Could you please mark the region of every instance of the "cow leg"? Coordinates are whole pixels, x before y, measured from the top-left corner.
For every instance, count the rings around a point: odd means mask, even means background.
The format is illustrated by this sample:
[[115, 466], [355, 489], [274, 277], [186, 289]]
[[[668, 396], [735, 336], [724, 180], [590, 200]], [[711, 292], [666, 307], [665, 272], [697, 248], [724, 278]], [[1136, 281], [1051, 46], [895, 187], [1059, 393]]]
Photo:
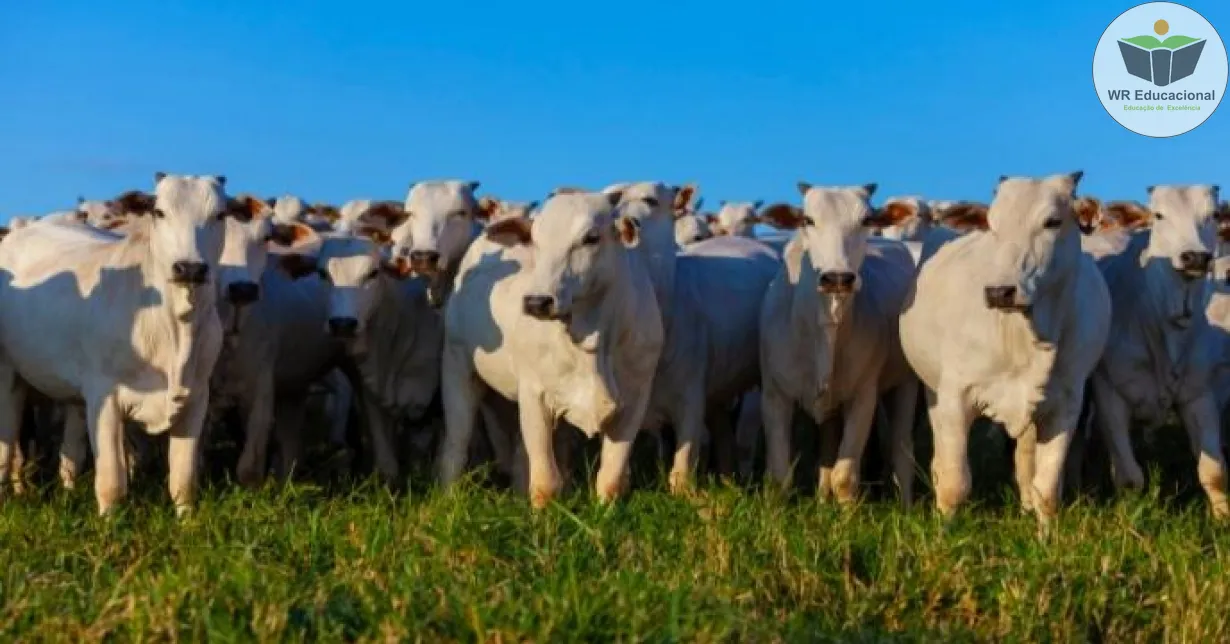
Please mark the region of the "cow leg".
[[[303, 429], [306, 413], [306, 406], [301, 396], [275, 398], [272, 421], [277, 444], [277, 476], [285, 481], [290, 481], [297, 471], [303, 459], [304, 452], [303, 443]], [[259, 465], [263, 473], [264, 462], [262, 461]]]
[[1079, 494], [1083, 485], [1083, 476], [1088, 445], [1091, 435], [1091, 427], [1094, 412], [1090, 387], [1087, 381], [1083, 386], [1081, 393], [1081, 407], [1064, 468], [1065, 478], [1064, 486], [1074, 494]]
[[327, 376], [332, 395], [330, 397], [330, 428], [329, 439], [334, 446], [347, 447], [346, 434], [350, 408], [353, 398], [353, 390], [348, 379], [341, 371], [334, 370]]
[[[395, 424], [387, 413], [377, 403], [374, 396], [368, 395], [363, 397], [363, 403], [367, 410], [367, 430], [372, 451], [374, 464], [377, 471], [387, 484], [395, 484], [398, 479], [399, 468], [396, 447], [392, 437], [392, 426]], [[463, 457], [468, 457], [468, 445]]]
[[23, 386], [17, 384], [15, 373], [7, 364], [0, 368], [0, 498], [4, 497], [4, 491], [13, 473], [12, 469], [19, 446], [23, 409], [26, 391]]
[[1096, 408], [1095, 421], [1100, 429], [1110, 454], [1115, 484], [1118, 488], [1128, 487], [1140, 489], [1144, 484], [1143, 472], [1132, 451], [1129, 429], [1131, 419], [1127, 403], [1108, 381], [1095, 374], [1092, 383], [1094, 402]]
[[736, 446], [739, 476], [746, 481], [750, 481], [754, 475], [755, 460], [757, 448], [762, 429], [761, 395], [759, 390], [753, 390], [744, 394], [736, 426]]
[[1195, 455], [1198, 461], [1198, 478], [1209, 499], [1213, 515], [1218, 518], [1230, 518], [1230, 504], [1227, 497], [1226, 464], [1222, 450], [1219, 421], [1215, 399], [1211, 394], [1207, 393], [1181, 406], [1180, 411], [1185, 425], [1192, 439]]
[[458, 349], [446, 345], [442, 356], [441, 391], [445, 420], [445, 435], [441, 443], [437, 466], [439, 481], [445, 487], [452, 485], [463, 475], [468, 459], [468, 452], [479, 408], [481, 391], [471, 363]]
[[[676, 403], [672, 412], [672, 423], [676, 432], [676, 445], [673, 463], [669, 478], [669, 486], [672, 493], [677, 494], [685, 493], [692, 488], [693, 479], [702, 449], [701, 443], [705, 434], [703, 390], [699, 385], [701, 381], [697, 379]], [[603, 451], [605, 456], [607, 440], [604, 441]]]
[[203, 396], [196, 400], [183, 412], [183, 416], [169, 431], [168, 464], [168, 488], [178, 516], [183, 517], [191, 511], [197, 500], [198, 486], [198, 472], [201, 462], [200, 454], [201, 440], [208, 408], [208, 399]]
[[[636, 403], [631, 403], [619, 415], [611, 427], [603, 436], [600, 460], [596, 483], [596, 492], [601, 503], [611, 503], [624, 494], [630, 487], [630, 460], [635, 440], [644, 417], [643, 413], [631, 413]], [[638, 407], [643, 410], [647, 402], [648, 392]]]
[[79, 405], [66, 405], [64, 427], [60, 451], [60, 458], [59, 475], [64, 489], [74, 489], [77, 477], [82, 473], [89, 451], [89, 439], [86, 427], [85, 410]]
[[891, 415], [891, 460], [895, 481], [899, 491], [903, 507], [907, 509], [911, 506], [916, 463], [914, 448], [914, 430], [919, 389], [919, 382], [911, 376], [907, 381], [897, 386], [892, 394], [892, 400], [889, 408]]
[[968, 444], [970, 427], [975, 413], [959, 393], [952, 391], [932, 392], [928, 390], [927, 399], [930, 420], [933, 434], [934, 452], [932, 467], [937, 508], [946, 517], [952, 517], [961, 503], [968, 497], [971, 487], [971, 475], [968, 458]]
[[268, 377], [262, 377], [256, 390], [243, 396], [240, 408], [246, 412], [246, 422], [243, 448], [236, 469], [237, 478], [242, 485], [249, 487], [258, 486], [264, 480], [268, 461], [267, 455], [269, 442], [273, 426], [274, 393], [272, 384], [272, 375], [268, 373]]
[[869, 379], [846, 406], [844, 424], [836, 461], [833, 468], [832, 479], [832, 490], [839, 503], [850, 504], [858, 500], [861, 457], [869, 437], [878, 398], [877, 382]]
[[705, 414], [705, 422], [710, 438], [710, 457], [709, 462], [713, 472], [719, 477], [728, 477], [735, 473], [735, 444], [734, 427], [730, 405], [725, 401], [715, 404], [709, 405]]
[[125, 461], [127, 456], [124, 441], [123, 416], [113, 395], [108, 394], [94, 399], [87, 404], [88, 421], [88, 429], [92, 450], [95, 456], [95, 492], [100, 515], [107, 515], [126, 496], [128, 481], [128, 473]]
[[513, 444], [511, 428], [505, 423], [496, 407], [502, 401], [492, 401], [484, 400], [479, 408], [482, 415], [483, 429], [491, 446], [493, 457], [497, 470], [508, 476], [512, 476], [514, 468], [515, 448]]
[[1035, 462], [1038, 438], [1038, 429], [1034, 422], [1022, 429], [1014, 428], [1007, 428], [1010, 436], [1015, 435], [1014, 458], [1014, 473], [1023, 510], [1028, 513], [1035, 509], [1033, 490], [1033, 482], [1035, 478]]
[[816, 494], [819, 499], [824, 500], [830, 499], [834, 496], [833, 483], [833, 473], [842, 439], [843, 414], [838, 413], [829, 416], [821, 422], [816, 422], [818, 455], [817, 463], [818, 473]]
[[762, 390], [761, 405], [765, 430], [766, 450], [766, 472], [775, 484], [784, 491], [791, 487], [792, 471], [791, 445], [792, 431], [793, 402], [771, 382], [767, 382]]
[[518, 396], [519, 413], [522, 435], [528, 460], [528, 488], [531, 504], [534, 508], [544, 508], [557, 496], [563, 486], [554, 452], [554, 422], [547, 409], [540, 391], [531, 390], [523, 386]]
[[[1031, 485], [1032, 504], [1041, 525], [1045, 527], [1057, 516], [1062, 497], [1064, 467], [1074, 432], [1080, 413], [1080, 408], [1074, 404], [1068, 413], [1055, 415], [1049, 422], [1035, 426], [1034, 434], [1036, 443], [1034, 463], [1035, 472]], [[1078, 400], [1079, 391], [1074, 395], [1069, 400]]]

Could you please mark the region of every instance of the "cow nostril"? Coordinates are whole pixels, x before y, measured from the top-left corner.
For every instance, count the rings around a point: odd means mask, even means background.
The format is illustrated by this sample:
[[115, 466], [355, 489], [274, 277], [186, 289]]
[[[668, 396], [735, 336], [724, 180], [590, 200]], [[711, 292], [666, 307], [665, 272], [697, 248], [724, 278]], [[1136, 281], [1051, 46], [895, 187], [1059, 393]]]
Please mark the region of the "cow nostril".
[[232, 303], [239, 304], [246, 304], [254, 302], [259, 299], [259, 286], [252, 282], [237, 282], [229, 285], [227, 289], [227, 297]]
[[545, 318], [550, 316], [554, 310], [555, 306], [555, 300], [553, 297], [544, 295], [526, 295], [523, 300], [523, 309], [525, 314], [538, 318]]
[[200, 284], [205, 282], [208, 276], [208, 265], [201, 262], [183, 261], [179, 261], [172, 264], [172, 280], [178, 283], [189, 284]]
[[328, 324], [331, 335], [340, 338], [353, 338], [357, 334], [358, 326], [358, 319], [350, 317], [336, 317], [328, 319]]
[[822, 273], [819, 278], [820, 285], [823, 290], [827, 292], [847, 292], [853, 289], [856, 280], [856, 276], [853, 272], [837, 271], [827, 271]]
[[1200, 251], [1186, 251], [1180, 254], [1180, 261], [1185, 269], [1196, 270], [1206, 270], [1213, 259], [1211, 253]]
[[440, 255], [437, 251], [423, 250], [418, 250], [410, 252], [410, 258], [412, 262], [419, 263], [429, 263], [433, 264], [439, 261]]

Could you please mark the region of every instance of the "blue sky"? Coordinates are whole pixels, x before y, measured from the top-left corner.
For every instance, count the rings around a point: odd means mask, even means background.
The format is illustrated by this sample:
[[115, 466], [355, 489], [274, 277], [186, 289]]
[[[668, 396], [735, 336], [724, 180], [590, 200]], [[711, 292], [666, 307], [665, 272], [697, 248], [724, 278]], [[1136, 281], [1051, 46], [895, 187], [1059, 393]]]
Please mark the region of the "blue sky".
[[[1102, 109], [1091, 83], [1092, 53], [1104, 28], [1133, 2], [1095, 1], [837, 3], [763, 0], [746, 4], [682, 1], [439, 3], [350, 0], [346, 2], [63, 0], [0, 4], [0, 219], [70, 206], [77, 195], [101, 198], [150, 185], [152, 172], [225, 173], [232, 191], [300, 195], [310, 200], [338, 202], [357, 197], [402, 198], [410, 181], [432, 178], [481, 179], [484, 193], [519, 199], [538, 198], [559, 184], [603, 185], [618, 180], [698, 181], [707, 199], [798, 199], [793, 187], [799, 178], [822, 184], [880, 183], [880, 195], [919, 193], [936, 198], [986, 199], [999, 174], [1036, 174], [1085, 169], [1085, 192], [1109, 198], [1143, 198], [1145, 184], [1173, 182], [1230, 182], [1230, 106], [1224, 105], [1199, 129], [1174, 139], [1152, 140], [1123, 130]], [[1230, 2], [1194, 0], [1187, 2], [1230, 38]]]

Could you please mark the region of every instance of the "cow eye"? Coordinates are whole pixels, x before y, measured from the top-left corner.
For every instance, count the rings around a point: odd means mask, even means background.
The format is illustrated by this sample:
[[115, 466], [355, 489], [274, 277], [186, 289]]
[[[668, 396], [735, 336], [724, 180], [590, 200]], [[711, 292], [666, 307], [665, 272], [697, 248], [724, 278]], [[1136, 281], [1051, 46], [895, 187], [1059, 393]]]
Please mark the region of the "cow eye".
[[160, 209], [155, 208], [150, 213], [156, 218], [161, 219], [165, 217], [165, 213]]
[[1160, 220], [1164, 219], [1163, 214], [1159, 212], [1155, 212], [1154, 211], [1153, 216], [1155, 220]]
[[815, 222], [808, 217], [804, 217], [802, 221], [802, 225], [807, 227], [811, 227], [815, 226]]
[[591, 246], [599, 243], [601, 239], [601, 234], [597, 231], [590, 231], [583, 237], [582, 242], [584, 245]]
[[660, 204], [659, 200], [652, 196], [644, 197], [643, 201], [648, 205], [655, 208]]
[[1044, 221], [1044, 228], [1052, 230], [1057, 229], [1061, 227], [1062, 223], [1062, 219], [1058, 217], [1051, 217]]

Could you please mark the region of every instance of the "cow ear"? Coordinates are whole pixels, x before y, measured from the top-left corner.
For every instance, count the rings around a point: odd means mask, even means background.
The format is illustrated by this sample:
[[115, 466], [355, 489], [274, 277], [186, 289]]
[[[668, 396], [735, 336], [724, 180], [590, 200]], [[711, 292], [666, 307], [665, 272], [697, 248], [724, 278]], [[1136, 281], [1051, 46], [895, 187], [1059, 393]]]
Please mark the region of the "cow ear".
[[154, 173], [154, 181], [156, 187], [162, 180], [166, 178], [167, 174], [166, 172], [159, 171]]
[[622, 190], [617, 190], [604, 193], [607, 199], [608, 204], [613, 207], [619, 204], [622, 198], [623, 194]]
[[863, 225], [879, 229], [899, 225], [919, 214], [919, 208], [916, 204], [905, 201], [895, 201], [885, 205], [864, 219]]
[[1153, 214], [1148, 208], [1137, 202], [1127, 201], [1117, 201], [1105, 205], [1103, 226], [1113, 223], [1124, 229], [1131, 230], [1141, 230], [1150, 227], [1153, 219]]
[[271, 209], [276, 207], [277, 201], [277, 197], [270, 197], [265, 200], [265, 202]]
[[796, 185], [797, 189], [800, 194], [805, 196], [812, 188], [812, 184], [802, 181], [798, 181]]
[[9, 234], [10, 230], [8, 227], [0, 226], [0, 242]]
[[318, 236], [310, 226], [297, 222], [291, 223], [279, 223], [273, 225], [267, 241], [278, 246], [287, 247], [293, 247], [302, 245], [314, 239]]
[[776, 203], [765, 208], [760, 215], [761, 219], [766, 223], [776, 228], [786, 230], [796, 229], [804, 225], [807, 220], [801, 208], [785, 203]]
[[377, 226], [381, 226], [386, 230], [392, 230], [405, 221], [408, 216], [401, 203], [389, 201], [382, 201], [371, 204], [367, 210], [361, 215], [360, 219]]
[[535, 200], [528, 203], [526, 207], [526, 212], [527, 216], [532, 212], [539, 208], [541, 202]]
[[471, 194], [477, 191], [481, 185], [481, 181], [470, 181], [466, 184]]
[[130, 191], [120, 195], [109, 203], [112, 214], [121, 216], [130, 215], [141, 215], [152, 212], [155, 207], [155, 196], [138, 191]]
[[1079, 228], [1083, 234], [1089, 235], [1100, 226], [1101, 220], [1102, 207], [1101, 203], [1098, 199], [1091, 197], [1082, 197], [1073, 201], [1072, 209]]
[[514, 246], [531, 243], [532, 235], [532, 226], [529, 220], [519, 217], [515, 217], [494, 222], [486, 227], [485, 234], [488, 239], [503, 246]]
[[1154, 185], [1150, 185], [1146, 187], [1146, 190], [1147, 194], [1151, 196], [1156, 188], [1156, 186]]
[[862, 185], [862, 189], [864, 194], [865, 199], [870, 199], [875, 193], [878, 187], [878, 183], [870, 183]]
[[225, 187], [228, 178], [224, 175], [217, 175], [213, 178], [219, 187]]
[[614, 222], [615, 230], [624, 246], [628, 248], [634, 248], [639, 245], [641, 237], [640, 233], [641, 227], [640, 221], [632, 217], [617, 217]]
[[249, 195], [245, 195], [229, 200], [226, 215], [243, 222], [246, 222], [272, 215], [273, 211], [271, 207], [263, 201], [255, 197]]
[[977, 203], [959, 203], [951, 206], [942, 211], [938, 216], [941, 223], [952, 229], [963, 233], [978, 230], [985, 230], [989, 229], [988, 215], [989, 209], [986, 205]]
[[297, 253], [288, 253], [277, 256], [278, 267], [286, 273], [293, 279], [299, 279], [317, 272], [316, 261], [314, 257]]
[[480, 221], [488, 221], [498, 213], [500, 205], [499, 201], [489, 196], [485, 196], [478, 200], [476, 216]]
[[688, 210], [692, 203], [697, 191], [697, 185], [690, 183], [676, 188], [673, 201], [673, 209], [677, 212]]

